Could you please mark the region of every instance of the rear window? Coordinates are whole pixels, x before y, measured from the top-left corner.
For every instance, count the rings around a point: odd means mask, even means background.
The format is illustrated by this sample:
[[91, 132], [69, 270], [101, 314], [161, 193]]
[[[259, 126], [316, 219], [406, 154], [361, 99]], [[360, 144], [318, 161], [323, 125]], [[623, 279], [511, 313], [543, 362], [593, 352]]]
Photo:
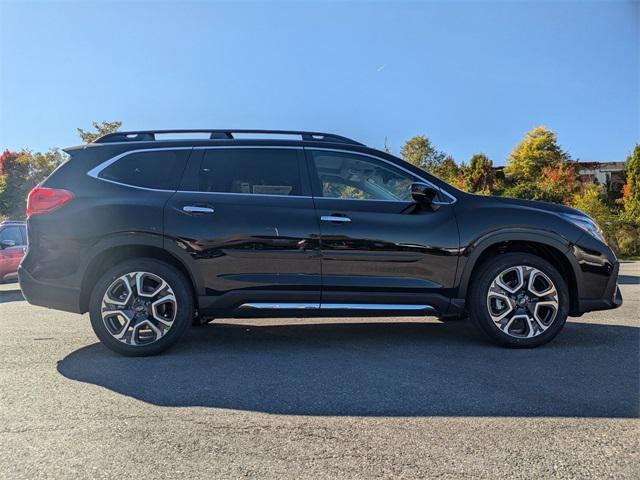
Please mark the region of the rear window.
[[298, 152], [294, 149], [254, 149], [233, 148], [229, 149], [215, 149], [207, 150], [202, 161], [198, 175], [198, 190], [204, 192], [234, 193], [272, 195], [299, 196], [303, 195]]
[[167, 151], [150, 151], [133, 153], [123, 157], [107, 167], [99, 174], [99, 178], [133, 186], [163, 190], [174, 190], [178, 187], [190, 150], [171, 150]]

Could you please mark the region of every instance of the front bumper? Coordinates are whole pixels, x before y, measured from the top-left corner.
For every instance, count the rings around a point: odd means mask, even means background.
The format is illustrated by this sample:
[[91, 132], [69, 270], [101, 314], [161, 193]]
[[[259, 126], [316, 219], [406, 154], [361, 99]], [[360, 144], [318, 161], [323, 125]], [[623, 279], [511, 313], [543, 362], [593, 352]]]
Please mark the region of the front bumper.
[[579, 298], [579, 315], [591, 311], [614, 309], [620, 307], [623, 303], [623, 299], [617, 282], [619, 271], [619, 263], [616, 262], [609, 277], [603, 294], [601, 298]]
[[37, 280], [21, 265], [18, 269], [18, 276], [22, 293], [26, 300], [31, 304], [76, 313], [81, 313], [80, 304], [80, 290], [72, 288], [59, 286]]

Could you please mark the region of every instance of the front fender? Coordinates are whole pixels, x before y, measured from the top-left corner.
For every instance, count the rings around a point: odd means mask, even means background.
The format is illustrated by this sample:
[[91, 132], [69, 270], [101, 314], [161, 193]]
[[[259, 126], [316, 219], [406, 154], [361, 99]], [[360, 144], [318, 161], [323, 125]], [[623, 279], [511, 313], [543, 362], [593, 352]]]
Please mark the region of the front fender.
[[[559, 235], [551, 232], [518, 227], [518, 228], [502, 229], [484, 234], [473, 241], [462, 251], [461, 266], [458, 271], [460, 276], [457, 280], [458, 290], [458, 298], [465, 299], [473, 270], [487, 249], [497, 244], [508, 242], [529, 242], [544, 245], [557, 251], [566, 259], [571, 267], [571, 273], [574, 279], [580, 278], [580, 266], [572, 252], [573, 242]], [[580, 282], [576, 282], [578, 298], [580, 295]], [[555, 265], [562, 273], [563, 265]]]

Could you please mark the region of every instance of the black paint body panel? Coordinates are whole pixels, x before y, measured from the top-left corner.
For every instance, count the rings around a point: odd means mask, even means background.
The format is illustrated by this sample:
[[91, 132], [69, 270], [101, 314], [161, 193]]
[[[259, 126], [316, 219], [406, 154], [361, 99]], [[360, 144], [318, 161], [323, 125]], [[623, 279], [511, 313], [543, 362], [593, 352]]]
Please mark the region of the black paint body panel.
[[[196, 141], [163, 141], [94, 145], [70, 150], [73, 158], [50, 176], [43, 186], [71, 190], [76, 198], [51, 214], [33, 216], [28, 220], [29, 249], [20, 269], [20, 279], [29, 302], [76, 312], [86, 311], [95, 269], [126, 251], [149, 251], [181, 268], [192, 283], [200, 312], [217, 316], [303, 316], [408, 314], [424, 315], [426, 311], [335, 309], [247, 310], [239, 307], [247, 303], [341, 304], [428, 305], [439, 316], [461, 314], [475, 265], [489, 249], [512, 242], [545, 246], [562, 260], [558, 265], [575, 283], [575, 315], [603, 308], [615, 308], [621, 301], [616, 286], [618, 262], [610, 248], [559, 215], [577, 211], [564, 206], [466, 194], [391, 155], [361, 146], [308, 141], [263, 140], [204, 140]], [[422, 210], [411, 202], [322, 198], [318, 193], [313, 171], [304, 149], [334, 149], [373, 156], [413, 174], [418, 182], [427, 181], [440, 191], [435, 210]], [[301, 196], [198, 192], [196, 178], [205, 150], [218, 147], [285, 148], [297, 151], [302, 180]], [[177, 191], [157, 191], [116, 184], [87, 176], [87, 172], [124, 151], [160, 148], [183, 148], [184, 173]], [[349, 217], [347, 224], [321, 221], [323, 216]], [[184, 212], [190, 206], [211, 209], [211, 213]]]

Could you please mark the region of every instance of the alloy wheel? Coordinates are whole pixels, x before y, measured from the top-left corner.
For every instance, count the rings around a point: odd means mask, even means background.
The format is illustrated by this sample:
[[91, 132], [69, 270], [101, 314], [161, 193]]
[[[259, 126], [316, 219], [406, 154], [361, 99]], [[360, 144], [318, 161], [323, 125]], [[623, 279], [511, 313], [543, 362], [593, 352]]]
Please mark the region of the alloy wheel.
[[103, 322], [108, 332], [117, 340], [128, 345], [148, 345], [162, 338], [171, 328], [175, 320], [178, 306], [174, 292], [167, 282], [159, 276], [148, 272], [132, 272], [123, 275], [114, 280], [106, 290], [101, 305], [101, 313]]
[[522, 265], [508, 268], [496, 276], [490, 285], [487, 295], [487, 306], [490, 316], [497, 328], [507, 335], [518, 338], [531, 338], [541, 335], [552, 325], [557, 316], [559, 307], [558, 292], [552, 280], [543, 272], [536, 268]]

